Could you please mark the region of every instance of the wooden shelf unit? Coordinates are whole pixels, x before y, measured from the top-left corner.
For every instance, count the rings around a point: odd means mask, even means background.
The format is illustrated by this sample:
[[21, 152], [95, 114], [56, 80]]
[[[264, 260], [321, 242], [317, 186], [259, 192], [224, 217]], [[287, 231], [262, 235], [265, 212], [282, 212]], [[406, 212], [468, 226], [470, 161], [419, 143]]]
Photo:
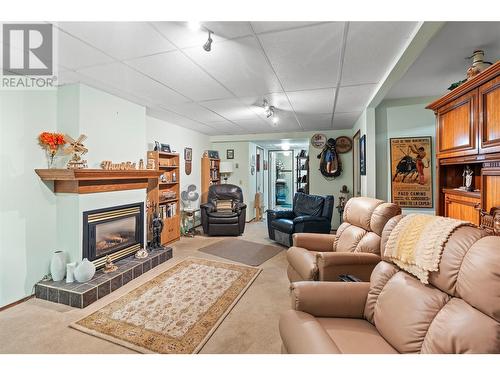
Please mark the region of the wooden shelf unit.
[[[162, 245], [167, 245], [180, 239], [180, 161], [179, 154], [175, 153], [168, 153], [156, 151], [147, 151], [147, 160], [152, 159], [159, 175], [156, 179], [150, 181], [148, 188], [147, 194], [149, 206], [147, 210], [148, 234], [148, 241], [150, 241], [152, 236], [151, 227], [151, 221], [155, 206], [158, 205], [160, 213], [166, 213], [168, 206], [172, 207], [173, 211], [173, 215], [169, 217], [165, 217], [161, 214], [164, 224], [161, 239]], [[175, 198], [164, 199], [162, 193], [168, 191], [175, 192]], [[160, 181], [163, 175], [165, 182]]]
[[[426, 107], [433, 110], [436, 116], [436, 179], [438, 199], [437, 208], [437, 214], [470, 221], [479, 226], [481, 219], [481, 210], [488, 212], [493, 208], [500, 206], [500, 61]], [[463, 183], [462, 173], [467, 164], [473, 171], [472, 192], [457, 190]]]
[[[304, 157], [300, 156], [296, 156], [296, 192], [302, 192], [309, 195], [309, 157], [307, 156]], [[305, 181], [303, 180], [305, 177]]]
[[206, 203], [208, 200], [208, 191], [210, 186], [216, 184], [220, 184], [221, 180], [220, 171], [220, 159], [206, 157], [202, 157], [201, 160], [201, 203]]

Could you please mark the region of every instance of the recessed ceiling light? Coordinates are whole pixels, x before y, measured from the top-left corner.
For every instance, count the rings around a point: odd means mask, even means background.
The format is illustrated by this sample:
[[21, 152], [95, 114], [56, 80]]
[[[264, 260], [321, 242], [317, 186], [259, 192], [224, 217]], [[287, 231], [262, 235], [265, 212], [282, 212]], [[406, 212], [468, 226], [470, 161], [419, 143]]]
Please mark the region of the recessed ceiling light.
[[189, 29], [193, 30], [191, 31], [196, 31], [200, 29], [201, 27], [201, 26], [200, 22], [196, 21], [189, 21], [188, 24]]
[[283, 151], [287, 151], [290, 150], [290, 145], [288, 144], [283, 144], [282, 143], [281, 148]]

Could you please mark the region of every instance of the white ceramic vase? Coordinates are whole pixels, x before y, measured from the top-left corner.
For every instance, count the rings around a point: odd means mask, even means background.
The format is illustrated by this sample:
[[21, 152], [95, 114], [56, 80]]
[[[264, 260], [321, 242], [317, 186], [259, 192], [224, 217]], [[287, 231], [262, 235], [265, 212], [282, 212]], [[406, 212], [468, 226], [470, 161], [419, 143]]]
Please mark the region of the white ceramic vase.
[[50, 264], [50, 270], [51, 276], [53, 281], [60, 281], [64, 279], [66, 272], [66, 257], [63, 251], [55, 251], [52, 257]]
[[66, 283], [70, 283], [74, 282], [74, 273], [76, 265], [76, 262], [71, 262], [73, 263], [68, 263], [66, 266]]
[[79, 261], [74, 271], [74, 277], [78, 282], [83, 283], [88, 281], [91, 280], [94, 275], [96, 271], [96, 269], [95, 265], [86, 258], [84, 258], [80, 263]]

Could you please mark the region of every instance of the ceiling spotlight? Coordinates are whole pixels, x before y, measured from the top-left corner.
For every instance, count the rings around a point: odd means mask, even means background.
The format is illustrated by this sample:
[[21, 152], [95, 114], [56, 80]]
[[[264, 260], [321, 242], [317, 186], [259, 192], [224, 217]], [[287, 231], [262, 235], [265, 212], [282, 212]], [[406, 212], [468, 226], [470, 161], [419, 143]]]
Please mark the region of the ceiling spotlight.
[[267, 110], [266, 111], [266, 117], [269, 118], [269, 117], [274, 116], [274, 108], [275, 110], [274, 106], [269, 106]]
[[263, 101], [263, 106], [264, 110], [266, 113], [267, 114], [270, 108], [268, 101], [265, 98]]
[[274, 125], [278, 124], [279, 121], [279, 117], [278, 117], [274, 115], [273, 114], [272, 120], [273, 124], [276, 124]]
[[189, 21], [188, 24], [189, 29], [193, 30], [191, 31], [196, 31], [200, 29], [201, 27], [201, 26], [200, 22], [196, 21]]
[[208, 52], [211, 51], [211, 45], [213, 41], [211, 37], [212, 32], [209, 29], [208, 31], [208, 38], [207, 42], [203, 45], [203, 49]]

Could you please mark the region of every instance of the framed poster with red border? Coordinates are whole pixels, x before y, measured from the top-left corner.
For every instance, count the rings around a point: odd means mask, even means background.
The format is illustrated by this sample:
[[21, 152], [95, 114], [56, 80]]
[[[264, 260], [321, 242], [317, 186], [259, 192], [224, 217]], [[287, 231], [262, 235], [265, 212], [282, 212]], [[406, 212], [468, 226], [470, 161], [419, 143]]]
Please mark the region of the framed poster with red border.
[[429, 136], [411, 137], [393, 138], [389, 139], [390, 145], [391, 192], [391, 201], [398, 204], [403, 208], [433, 208], [433, 179], [432, 175], [433, 171], [432, 166], [432, 138]]

